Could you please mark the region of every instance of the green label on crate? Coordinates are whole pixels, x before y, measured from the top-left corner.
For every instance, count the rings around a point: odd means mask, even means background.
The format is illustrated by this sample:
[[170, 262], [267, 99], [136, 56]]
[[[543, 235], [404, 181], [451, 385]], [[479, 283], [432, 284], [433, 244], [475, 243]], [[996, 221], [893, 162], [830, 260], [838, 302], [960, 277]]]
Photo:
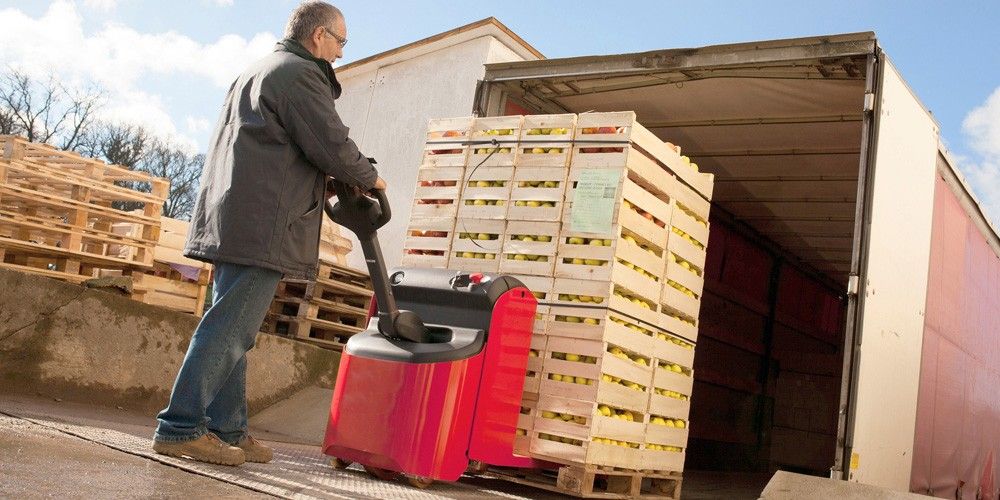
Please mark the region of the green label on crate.
[[585, 169], [580, 172], [580, 176], [576, 185], [571, 212], [571, 231], [577, 232], [596, 233], [607, 235], [611, 233], [614, 213], [621, 176], [621, 170], [601, 169]]

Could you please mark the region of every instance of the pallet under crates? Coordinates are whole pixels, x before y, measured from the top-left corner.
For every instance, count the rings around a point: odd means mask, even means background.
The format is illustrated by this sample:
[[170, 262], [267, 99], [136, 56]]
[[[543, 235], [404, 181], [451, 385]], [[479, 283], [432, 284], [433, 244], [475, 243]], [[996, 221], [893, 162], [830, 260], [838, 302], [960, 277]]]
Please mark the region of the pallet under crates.
[[262, 326], [262, 331], [293, 338], [329, 349], [342, 350], [349, 337], [365, 329], [368, 309], [372, 294], [369, 278], [365, 273], [328, 261], [321, 261], [318, 277], [315, 281], [284, 279], [279, 283], [274, 300]]

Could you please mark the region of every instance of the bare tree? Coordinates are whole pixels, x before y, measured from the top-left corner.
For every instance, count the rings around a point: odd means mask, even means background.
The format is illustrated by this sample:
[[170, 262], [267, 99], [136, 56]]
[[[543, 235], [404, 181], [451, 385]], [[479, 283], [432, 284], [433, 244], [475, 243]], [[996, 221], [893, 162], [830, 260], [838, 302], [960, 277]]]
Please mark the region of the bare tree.
[[0, 78], [0, 131], [25, 135], [29, 141], [49, 143], [62, 149], [76, 149], [92, 124], [96, 114], [103, 102], [104, 92], [96, 87], [72, 89], [62, 84], [52, 74], [43, 81], [38, 81], [20, 70], [9, 68]]
[[205, 158], [203, 154], [191, 155], [183, 151], [167, 142], [158, 141], [150, 149], [141, 169], [156, 176], [165, 178], [170, 181], [170, 189], [163, 210], [163, 215], [169, 217], [188, 220], [194, 207], [199, 181]]
[[16, 125], [14, 118], [13, 112], [5, 107], [0, 107], [0, 135], [10, 135], [19, 133], [19, 130]]
[[[163, 208], [163, 215], [174, 218], [188, 219], [193, 208], [199, 180], [204, 162], [204, 155], [191, 155], [169, 141], [154, 137], [152, 133], [141, 126], [100, 122], [93, 126], [81, 141], [77, 151], [84, 155], [102, 159], [110, 163], [124, 166], [134, 170], [146, 172], [170, 181], [170, 189]], [[151, 187], [147, 183], [121, 181], [117, 183], [128, 188], [148, 192]], [[141, 207], [135, 203], [117, 203], [114, 208], [128, 211]]]
[[133, 169], [137, 168], [143, 161], [155, 139], [149, 131], [139, 125], [103, 122], [99, 122], [90, 128], [80, 141], [76, 149], [80, 154], [91, 157], [104, 159], [108, 163], [124, 166]]

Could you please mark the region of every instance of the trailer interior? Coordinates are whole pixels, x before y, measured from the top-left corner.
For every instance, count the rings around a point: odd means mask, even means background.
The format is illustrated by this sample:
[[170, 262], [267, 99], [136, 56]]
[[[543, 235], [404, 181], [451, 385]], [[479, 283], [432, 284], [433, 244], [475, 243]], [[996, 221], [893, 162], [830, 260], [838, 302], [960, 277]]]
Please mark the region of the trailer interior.
[[847, 401], [851, 362], [850, 351], [849, 288], [855, 249], [861, 247], [857, 218], [863, 218], [864, 174], [871, 126], [865, 112], [874, 96], [868, 80], [877, 48], [873, 33], [628, 54], [533, 61], [488, 65], [475, 110], [481, 115], [635, 110], [641, 123], [662, 139], [678, 145], [703, 170], [716, 176], [697, 354], [686, 470], [765, 474], [779, 469], [824, 476], [841, 477], [843, 449], [838, 448], [838, 426], [843, 430], [840, 408]]

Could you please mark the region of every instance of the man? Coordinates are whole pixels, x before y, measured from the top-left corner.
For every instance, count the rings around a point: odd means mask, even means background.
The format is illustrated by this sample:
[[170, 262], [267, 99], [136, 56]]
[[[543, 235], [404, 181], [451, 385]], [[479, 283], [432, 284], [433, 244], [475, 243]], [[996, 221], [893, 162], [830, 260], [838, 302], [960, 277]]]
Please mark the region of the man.
[[271, 461], [272, 450], [253, 439], [247, 432], [247, 407], [245, 391], [246, 358], [282, 276], [314, 280], [317, 270], [319, 236], [324, 210], [326, 180], [331, 176], [363, 190], [386, 188], [385, 183], [358, 149], [335, 110], [334, 101], [342, 92], [330, 63], [341, 57], [347, 34], [342, 12], [325, 2], [303, 2], [290, 16], [284, 37], [273, 53], [253, 65], [232, 84], [211, 142], [185, 250], [186, 256], [214, 263], [213, 302], [196, 329], [172, 391], [168, 407], [160, 413], [152, 447], [157, 453], [225, 465]]

